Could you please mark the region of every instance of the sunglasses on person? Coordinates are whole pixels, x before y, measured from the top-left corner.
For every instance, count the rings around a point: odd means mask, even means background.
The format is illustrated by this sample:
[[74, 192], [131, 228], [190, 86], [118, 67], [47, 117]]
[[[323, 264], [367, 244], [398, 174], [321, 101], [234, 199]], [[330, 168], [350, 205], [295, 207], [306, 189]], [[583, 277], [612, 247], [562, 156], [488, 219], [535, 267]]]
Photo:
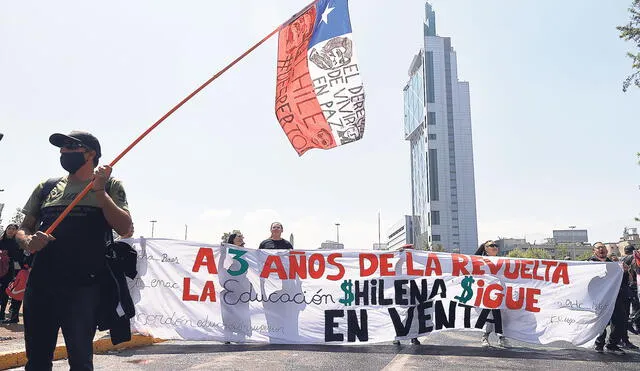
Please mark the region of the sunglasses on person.
[[88, 150], [92, 150], [90, 148], [85, 145], [81, 143], [74, 142], [70, 142], [64, 144], [63, 148], [71, 150], [76, 150], [80, 148], [82, 148], [88, 151]]
[[488, 245], [487, 246], [487, 247], [492, 248], [497, 248], [499, 247], [495, 244], [490, 244]]

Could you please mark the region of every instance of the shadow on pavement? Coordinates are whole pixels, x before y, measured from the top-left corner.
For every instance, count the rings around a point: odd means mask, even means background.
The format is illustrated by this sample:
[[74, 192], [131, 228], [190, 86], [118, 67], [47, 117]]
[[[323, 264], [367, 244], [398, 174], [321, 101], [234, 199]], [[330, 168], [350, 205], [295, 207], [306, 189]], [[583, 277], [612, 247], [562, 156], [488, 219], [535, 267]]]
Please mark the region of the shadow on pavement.
[[23, 333], [24, 331], [24, 325], [21, 323], [17, 324], [4, 324], [0, 325], [0, 328], [3, 328], [7, 330], [7, 331]]
[[417, 346], [407, 345], [391, 345], [385, 344], [361, 346], [319, 345], [306, 345], [294, 344], [290, 345], [262, 344], [232, 344], [228, 345], [220, 344], [160, 344], [147, 347], [120, 351], [117, 355], [122, 357], [137, 356], [148, 354], [191, 354], [246, 352], [281, 351], [335, 353], [357, 353], [398, 354], [438, 356], [487, 357], [493, 358], [576, 361], [600, 361], [626, 363], [640, 361], [640, 354], [636, 351], [628, 351], [626, 355], [620, 356], [609, 354], [599, 354], [592, 350], [584, 349], [553, 349], [547, 350], [538, 348], [516, 347], [506, 349], [440, 345], [421, 345]]

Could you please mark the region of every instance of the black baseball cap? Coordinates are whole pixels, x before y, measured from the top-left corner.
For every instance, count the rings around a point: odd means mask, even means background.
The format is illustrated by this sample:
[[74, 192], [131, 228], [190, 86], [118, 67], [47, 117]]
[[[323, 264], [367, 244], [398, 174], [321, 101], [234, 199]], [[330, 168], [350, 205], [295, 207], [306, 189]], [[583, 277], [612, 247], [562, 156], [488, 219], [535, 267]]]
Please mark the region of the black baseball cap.
[[87, 132], [79, 131], [71, 131], [68, 135], [57, 133], [52, 134], [49, 138], [50, 143], [57, 147], [61, 148], [72, 143], [81, 144], [95, 151], [97, 159], [101, 157], [101, 147], [99, 142], [97, 138], [93, 135]]
[[625, 254], [630, 254], [635, 250], [633, 245], [629, 244], [625, 246], [624, 249]]

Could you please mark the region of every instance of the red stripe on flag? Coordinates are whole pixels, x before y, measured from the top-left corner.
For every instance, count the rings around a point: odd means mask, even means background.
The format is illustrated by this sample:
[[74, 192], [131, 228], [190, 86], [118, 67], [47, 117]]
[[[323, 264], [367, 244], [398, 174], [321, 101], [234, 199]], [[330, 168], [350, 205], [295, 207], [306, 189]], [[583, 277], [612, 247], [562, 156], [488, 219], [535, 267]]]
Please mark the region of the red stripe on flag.
[[309, 42], [313, 32], [317, 9], [313, 6], [280, 30], [279, 35], [275, 111], [277, 119], [295, 150], [300, 155], [313, 148], [329, 149], [336, 146], [331, 130], [325, 118], [315, 93], [308, 67], [307, 53]]

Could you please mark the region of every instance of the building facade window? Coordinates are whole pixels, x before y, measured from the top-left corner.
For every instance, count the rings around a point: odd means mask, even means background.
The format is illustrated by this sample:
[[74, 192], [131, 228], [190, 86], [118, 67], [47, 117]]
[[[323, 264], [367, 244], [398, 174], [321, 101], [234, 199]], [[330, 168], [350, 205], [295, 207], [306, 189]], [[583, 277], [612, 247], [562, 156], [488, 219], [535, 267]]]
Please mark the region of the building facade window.
[[427, 87], [427, 103], [435, 103], [435, 97], [434, 74], [434, 67], [433, 52], [426, 52], [426, 63], [427, 79], [426, 83]]
[[436, 113], [434, 112], [428, 112], [427, 115], [427, 125], [436, 125]]
[[441, 241], [441, 236], [439, 235], [433, 235], [432, 237], [432, 241], [437, 242]]
[[439, 201], [438, 180], [437, 149], [428, 149], [428, 155], [427, 163], [429, 182], [429, 189], [430, 201]]
[[436, 134], [428, 134], [428, 140], [436, 140], [437, 136], [436, 138]]
[[434, 225], [440, 225], [440, 212], [438, 211], [431, 211], [431, 223]]

